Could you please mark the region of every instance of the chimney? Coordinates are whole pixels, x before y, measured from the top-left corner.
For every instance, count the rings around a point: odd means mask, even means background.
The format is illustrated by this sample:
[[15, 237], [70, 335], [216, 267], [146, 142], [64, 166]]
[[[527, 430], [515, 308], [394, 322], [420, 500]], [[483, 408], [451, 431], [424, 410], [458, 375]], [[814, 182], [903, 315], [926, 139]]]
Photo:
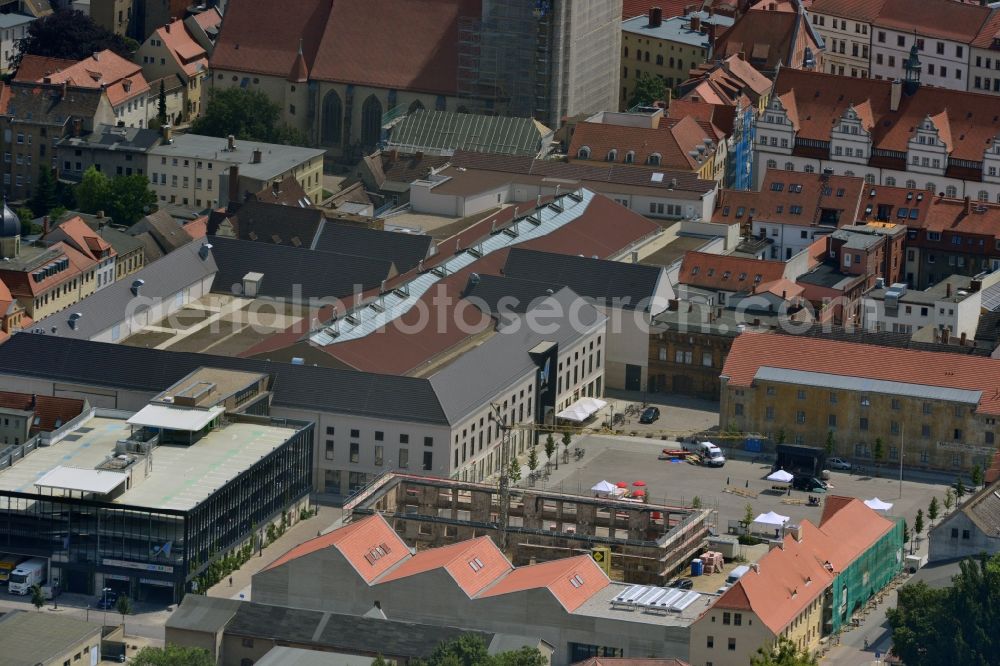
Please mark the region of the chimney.
[[98, 51], [94, 51], [92, 55], [92, 56], [95, 61], [99, 61], [100, 57], [100, 52]]
[[68, 324], [71, 330], [76, 330], [77, 326], [77, 322], [83, 317], [82, 313], [77, 312], [70, 315], [68, 320]]
[[165, 142], [169, 144], [172, 140], [172, 125], [168, 123], [169, 124], [164, 124], [161, 128], [162, 137]]
[[252, 152], [251, 164], [260, 164], [262, 159], [262, 152], [260, 148], [255, 148]]
[[134, 296], [139, 296], [141, 288], [144, 284], [144, 280], [141, 279], [137, 279], [132, 282], [130, 289]]
[[42, 228], [43, 238], [48, 235], [49, 231], [49, 215], [44, 215], [42, 222]]
[[890, 107], [890, 111], [894, 112], [898, 111], [902, 95], [902, 81], [898, 78], [891, 81]]
[[227, 136], [227, 151], [231, 151], [235, 150], [235, 136], [231, 134]]
[[966, 344], [967, 337], [967, 333], [966, 332], [962, 332], [960, 338], [960, 343], [963, 348]]
[[716, 31], [716, 27], [715, 23], [706, 23], [706, 33], [708, 44], [709, 57], [713, 52], [715, 43]]
[[964, 215], [970, 215], [972, 211], [971, 202], [970, 196], [966, 195], [964, 198]]
[[690, 30], [694, 32], [700, 32], [702, 27], [701, 22], [700, 16], [697, 14], [695, 14], [690, 17]]
[[662, 8], [658, 7], [651, 7], [649, 11], [649, 27], [654, 28], [662, 26]]
[[950, 282], [946, 282], [946, 298], [950, 298], [952, 295], [952, 285]]
[[933, 341], [936, 343], [940, 342], [941, 334], [939, 329], [934, 327], [933, 332]]
[[469, 295], [481, 281], [480, 275], [474, 272], [469, 275], [464, 291], [463, 289], [462, 297], [465, 297]]
[[105, 214], [104, 210], [98, 210], [95, 215], [95, 217], [100, 220], [105, 218]]
[[170, 32], [171, 28], [171, 23], [169, 22], [167, 22], [164, 26], [165, 31], [168, 33]]
[[228, 194], [229, 204], [239, 204], [239, 169], [238, 165], [233, 165], [229, 167], [228, 186]]
[[950, 333], [951, 335], [950, 327], [945, 327], [941, 332], [941, 342], [946, 345], [950, 343]]
[[206, 260], [208, 257], [213, 246], [209, 243], [203, 242], [199, 249], [199, 255], [202, 260]]
[[63, 81], [61, 85], [61, 94], [62, 98], [66, 98], [68, 94], [68, 85], [67, 81]]

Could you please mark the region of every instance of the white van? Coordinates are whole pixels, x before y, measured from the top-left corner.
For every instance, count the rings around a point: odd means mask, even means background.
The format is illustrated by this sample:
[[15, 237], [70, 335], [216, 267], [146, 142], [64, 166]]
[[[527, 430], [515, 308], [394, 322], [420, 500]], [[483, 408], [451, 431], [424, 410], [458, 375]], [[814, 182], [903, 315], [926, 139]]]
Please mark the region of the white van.
[[47, 563], [45, 559], [35, 558], [21, 563], [11, 572], [9, 583], [9, 593], [14, 594], [25, 595], [29, 593], [31, 589], [35, 584], [40, 585], [45, 581], [46, 575]]
[[726, 582], [728, 587], [734, 584], [742, 578], [745, 574], [749, 572], [750, 567], [746, 565], [742, 565], [733, 569], [727, 577]]
[[724, 466], [726, 460], [720, 448], [711, 442], [703, 441], [698, 444], [696, 451], [701, 457], [702, 463], [707, 466], [718, 467]]

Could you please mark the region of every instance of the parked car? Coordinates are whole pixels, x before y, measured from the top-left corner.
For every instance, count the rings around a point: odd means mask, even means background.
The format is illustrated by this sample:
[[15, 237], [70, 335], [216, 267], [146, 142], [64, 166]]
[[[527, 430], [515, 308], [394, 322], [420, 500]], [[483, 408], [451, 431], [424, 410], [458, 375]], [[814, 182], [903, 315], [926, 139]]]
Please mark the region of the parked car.
[[827, 484], [815, 476], [802, 475], [793, 477], [792, 486], [794, 489], [812, 492], [821, 492], [827, 490]]
[[110, 591], [98, 597], [95, 606], [99, 609], [114, 609], [116, 606], [118, 594], [114, 591]]
[[843, 470], [851, 470], [852, 466], [850, 462], [841, 458], [836, 457], [832, 457], [827, 459], [827, 466], [832, 469]]
[[656, 407], [647, 407], [642, 413], [640, 417], [639, 422], [643, 424], [650, 424], [656, 421], [660, 415], [660, 410]]
[[680, 578], [676, 579], [669, 584], [669, 587], [678, 589], [687, 590], [692, 589], [693, 585], [693, 581], [689, 578]]

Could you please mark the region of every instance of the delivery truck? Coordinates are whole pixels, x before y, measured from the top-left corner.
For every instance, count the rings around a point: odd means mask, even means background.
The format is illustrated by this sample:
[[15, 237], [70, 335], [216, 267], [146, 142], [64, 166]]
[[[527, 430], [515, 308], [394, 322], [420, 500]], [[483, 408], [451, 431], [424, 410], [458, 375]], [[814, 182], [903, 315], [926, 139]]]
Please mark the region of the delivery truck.
[[41, 585], [45, 582], [47, 569], [47, 560], [40, 558], [34, 558], [21, 563], [11, 572], [8, 587], [10, 594], [26, 595], [30, 593], [31, 589], [34, 585]]

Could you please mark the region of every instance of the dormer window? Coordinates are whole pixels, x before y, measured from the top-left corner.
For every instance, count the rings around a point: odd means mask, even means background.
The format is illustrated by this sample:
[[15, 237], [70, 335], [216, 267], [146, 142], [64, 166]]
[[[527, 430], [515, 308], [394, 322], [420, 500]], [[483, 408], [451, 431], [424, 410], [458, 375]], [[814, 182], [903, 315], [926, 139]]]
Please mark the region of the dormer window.
[[606, 161], [611, 162], [615, 162], [617, 159], [617, 150], [615, 149], [611, 149], [608, 153], [606, 159]]
[[698, 275], [699, 271], [699, 267], [695, 266], [696, 267], [693, 267], [691, 271], [691, 275], [694, 276]]
[[476, 557], [469, 561], [468, 563], [470, 567], [473, 571], [477, 573], [482, 570], [485, 566], [480, 558]]
[[589, 159], [591, 154], [591, 150], [589, 146], [582, 146], [578, 151], [578, 159]]
[[658, 153], [652, 153], [648, 158], [648, 164], [654, 166], [659, 166], [661, 162], [661, 155]]
[[728, 280], [731, 275], [731, 271], [727, 271], [729, 270], [725, 271], [722, 277], [723, 280]]
[[745, 272], [741, 272], [739, 275], [738, 280], [740, 281], [744, 281], [747, 277], [747, 273]]
[[627, 164], [633, 164], [635, 159], [635, 155], [634, 151], [628, 151], [625, 156], [624, 162]]

